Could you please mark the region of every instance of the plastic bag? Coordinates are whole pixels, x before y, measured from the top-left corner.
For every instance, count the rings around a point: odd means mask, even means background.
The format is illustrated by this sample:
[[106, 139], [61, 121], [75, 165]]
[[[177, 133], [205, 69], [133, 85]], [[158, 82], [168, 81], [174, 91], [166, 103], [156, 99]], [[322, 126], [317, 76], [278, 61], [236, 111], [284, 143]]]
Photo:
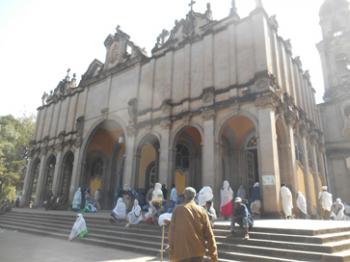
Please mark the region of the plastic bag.
[[165, 213], [161, 215], [160, 214], [158, 221], [159, 226], [161, 226], [166, 225], [170, 223], [172, 217], [172, 213]]
[[88, 232], [86, 224], [85, 219], [84, 219], [82, 214], [78, 214], [77, 217], [77, 218], [72, 228], [71, 232], [69, 236], [69, 240], [72, 240], [78, 237], [81, 238], [85, 237], [86, 236]]

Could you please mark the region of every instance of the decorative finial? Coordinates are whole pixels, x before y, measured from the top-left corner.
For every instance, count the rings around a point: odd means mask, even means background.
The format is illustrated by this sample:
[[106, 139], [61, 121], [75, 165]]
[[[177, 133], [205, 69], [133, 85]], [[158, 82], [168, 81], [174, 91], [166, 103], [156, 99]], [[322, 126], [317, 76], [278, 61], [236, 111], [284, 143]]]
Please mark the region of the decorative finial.
[[117, 25], [116, 30], [117, 34], [120, 30], [120, 25]]
[[205, 13], [205, 16], [208, 18], [206, 19], [212, 20], [213, 19], [211, 7], [211, 5], [208, 1], [207, 5], [207, 9]]
[[193, 10], [193, 6], [196, 2], [194, 0], [190, 0], [192, 1], [189, 3], [190, 8], [192, 9], [190, 11], [192, 14]]
[[70, 76], [69, 75], [71, 70], [69, 67], [66, 72], [67, 72], [65, 79], [68, 80], [70, 79]]
[[231, 6], [230, 15], [239, 15], [237, 13], [236, 0], [232, 0], [231, 2]]
[[256, 8], [262, 8], [263, 7], [262, 0], [256, 0]]

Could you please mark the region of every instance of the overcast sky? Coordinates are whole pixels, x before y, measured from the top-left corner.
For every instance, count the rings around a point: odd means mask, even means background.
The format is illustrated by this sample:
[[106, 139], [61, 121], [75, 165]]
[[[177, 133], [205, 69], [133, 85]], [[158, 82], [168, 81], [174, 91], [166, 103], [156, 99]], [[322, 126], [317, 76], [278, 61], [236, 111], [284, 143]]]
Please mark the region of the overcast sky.
[[[65, 76], [68, 67], [79, 76], [83, 74], [92, 60], [96, 58], [103, 62], [105, 57], [105, 48], [103, 43], [108, 34], [115, 32], [115, 26], [120, 25], [122, 30], [129, 34], [133, 42], [141, 47], [145, 47], [149, 54], [155, 43], [156, 38], [163, 28], [171, 30], [176, 19], [184, 18], [189, 9], [188, 4], [191, 0], [48, 0], [0, 0], [0, 115], [12, 114], [18, 116], [36, 114], [36, 108], [41, 105], [41, 97], [44, 91], [48, 92], [56, 87], [59, 81]], [[279, 25], [279, 34], [286, 39], [290, 38], [292, 43], [294, 56], [301, 56], [303, 68], [310, 70], [312, 83], [317, 92], [317, 101], [321, 103], [324, 90], [319, 55], [315, 46], [321, 39], [318, 12], [323, 0], [263, 0], [264, 7], [269, 15], [276, 14]], [[231, 0], [197, 0], [193, 10], [204, 13], [207, 1], [211, 3], [214, 19], [218, 20], [227, 16], [231, 6]], [[236, 0], [238, 11], [241, 17], [245, 16], [255, 7], [255, 0]]]

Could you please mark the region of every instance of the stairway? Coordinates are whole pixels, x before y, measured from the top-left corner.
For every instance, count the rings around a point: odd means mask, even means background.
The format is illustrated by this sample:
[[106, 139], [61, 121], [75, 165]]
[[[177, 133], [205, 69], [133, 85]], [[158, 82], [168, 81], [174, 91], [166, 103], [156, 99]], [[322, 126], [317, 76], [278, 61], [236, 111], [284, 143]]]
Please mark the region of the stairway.
[[[218, 222], [214, 227], [214, 232], [217, 240], [220, 261], [224, 262], [231, 261], [257, 261], [261, 262], [268, 261], [323, 261], [327, 262], [340, 261], [350, 261], [350, 223], [342, 223], [304, 220], [275, 220], [265, 221], [257, 221], [249, 240], [243, 240], [240, 235], [230, 236], [228, 223]], [[161, 228], [153, 225], [142, 224], [128, 228], [124, 227], [125, 223], [109, 224], [109, 213], [84, 214], [89, 232], [88, 236], [80, 241], [89, 244], [126, 250], [152, 255], [158, 255], [161, 241]], [[7, 229], [67, 239], [75, 219], [75, 213], [68, 211], [51, 211], [20, 209], [16, 209], [0, 216], [0, 227]], [[306, 229], [305, 223], [310, 223], [311, 229]]]

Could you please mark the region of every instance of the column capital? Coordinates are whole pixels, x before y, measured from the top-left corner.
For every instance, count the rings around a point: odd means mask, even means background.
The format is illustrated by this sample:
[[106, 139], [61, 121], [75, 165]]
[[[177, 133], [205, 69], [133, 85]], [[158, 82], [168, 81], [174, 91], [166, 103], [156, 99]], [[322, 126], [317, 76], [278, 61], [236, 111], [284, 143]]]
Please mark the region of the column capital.
[[255, 100], [255, 106], [259, 108], [270, 108], [274, 110], [278, 107], [278, 103], [279, 104], [277, 100], [273, 95], [269, 94], [266, 94], [259, 97]]
[[208, 108], [203, 108], [202, 111], [202, 117], [204, 121], [213, 120], [215, 116], [215, 112], [216, 113], [214, 109]]

